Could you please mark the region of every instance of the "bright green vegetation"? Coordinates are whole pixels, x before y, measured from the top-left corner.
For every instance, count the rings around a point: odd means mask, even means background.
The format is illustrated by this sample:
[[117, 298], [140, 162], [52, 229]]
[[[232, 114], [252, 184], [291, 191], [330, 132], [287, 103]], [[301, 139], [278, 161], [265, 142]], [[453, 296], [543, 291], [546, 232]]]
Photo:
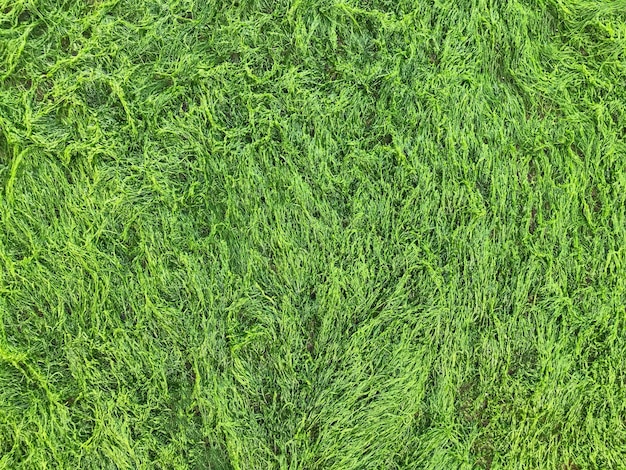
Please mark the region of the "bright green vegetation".
[[0, 0], [0, 468], [15, 469], [537, 469], [626, 469], [626, 2], [607, 0], [329, 0], [194, 0]]

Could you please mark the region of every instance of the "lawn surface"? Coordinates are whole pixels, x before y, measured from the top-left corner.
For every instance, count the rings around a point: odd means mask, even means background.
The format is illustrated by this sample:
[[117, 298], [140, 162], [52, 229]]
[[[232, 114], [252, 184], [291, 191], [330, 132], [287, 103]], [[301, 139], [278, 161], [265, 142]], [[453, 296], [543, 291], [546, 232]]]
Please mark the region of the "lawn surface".
[[0, 469], [538, 469], [626, 469], [626, 2], [622, 0], [234, 0], [0, 0]]

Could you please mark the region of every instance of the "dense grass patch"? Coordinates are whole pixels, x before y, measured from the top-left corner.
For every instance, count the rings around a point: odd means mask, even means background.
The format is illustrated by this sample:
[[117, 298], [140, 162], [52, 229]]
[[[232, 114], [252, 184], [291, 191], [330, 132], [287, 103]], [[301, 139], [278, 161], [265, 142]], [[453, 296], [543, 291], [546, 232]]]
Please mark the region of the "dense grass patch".
[[513, 468], [580, 469], [625, 468], [626, 457], [626, 3], [621, 0], [344, 0], [213, 0], [0, 0], [0, 468], [395, 469]]

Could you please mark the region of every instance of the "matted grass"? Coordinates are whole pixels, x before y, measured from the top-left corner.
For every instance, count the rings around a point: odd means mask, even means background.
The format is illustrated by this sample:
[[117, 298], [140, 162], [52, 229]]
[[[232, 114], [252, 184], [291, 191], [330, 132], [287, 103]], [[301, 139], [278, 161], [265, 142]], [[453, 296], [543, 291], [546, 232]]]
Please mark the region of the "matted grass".
[[626, 469], [626, 2], [619, 0], [372, 0], [366, 1], [0, 0], [0, 468], [124, 469], [128, 468], [265, 469]]

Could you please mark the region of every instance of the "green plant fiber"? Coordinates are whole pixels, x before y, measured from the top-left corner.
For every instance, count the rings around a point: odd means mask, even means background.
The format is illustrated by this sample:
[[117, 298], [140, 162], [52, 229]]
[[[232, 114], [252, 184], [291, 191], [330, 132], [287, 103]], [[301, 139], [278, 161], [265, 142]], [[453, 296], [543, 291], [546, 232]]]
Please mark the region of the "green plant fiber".
[[0, 0], [0, 469], [341, 469], [548, 469], [553, 470], [626, 469], [626, 0]]

